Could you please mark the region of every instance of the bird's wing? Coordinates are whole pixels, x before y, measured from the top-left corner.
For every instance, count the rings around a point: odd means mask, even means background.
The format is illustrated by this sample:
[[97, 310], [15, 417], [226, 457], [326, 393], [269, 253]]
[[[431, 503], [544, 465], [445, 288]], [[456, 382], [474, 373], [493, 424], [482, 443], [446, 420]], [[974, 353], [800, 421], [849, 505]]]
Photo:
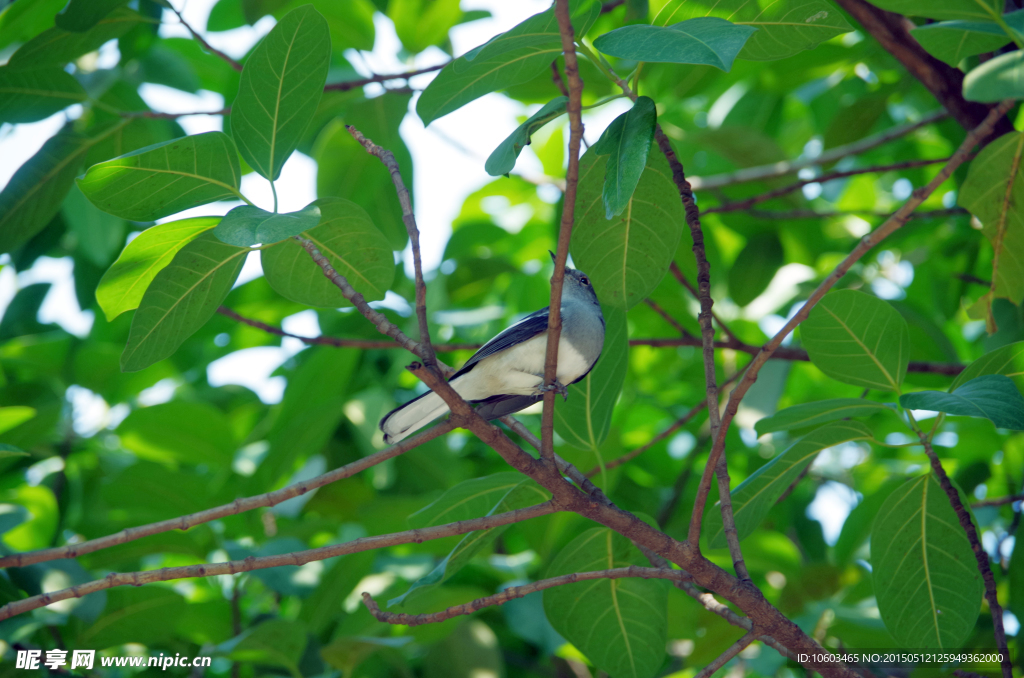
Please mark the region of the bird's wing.
[[548, 326], [548, 308], [546, 307], [529, 315], [506, 329], [493, 338], [478, 350], [452, 378], [452, 379], [468, 372], [479, 362], [483, 359], [526, 341], [546, 331]]

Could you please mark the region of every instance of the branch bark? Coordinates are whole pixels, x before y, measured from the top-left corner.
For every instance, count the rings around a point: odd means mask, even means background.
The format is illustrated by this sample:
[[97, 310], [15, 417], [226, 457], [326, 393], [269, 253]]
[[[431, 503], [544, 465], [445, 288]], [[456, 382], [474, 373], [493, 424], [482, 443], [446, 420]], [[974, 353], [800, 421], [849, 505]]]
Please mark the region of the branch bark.
[[375, 75], [370, 77], [330, 84], [324, 86], [324, 91], [347, 91], [373, 83], [383, 83], [392, 80], [407, 80], [412, 77], [423, 74], [437, 71], [443, 69], [448, 63], [441, 64], [403, 73], [393, 74]]

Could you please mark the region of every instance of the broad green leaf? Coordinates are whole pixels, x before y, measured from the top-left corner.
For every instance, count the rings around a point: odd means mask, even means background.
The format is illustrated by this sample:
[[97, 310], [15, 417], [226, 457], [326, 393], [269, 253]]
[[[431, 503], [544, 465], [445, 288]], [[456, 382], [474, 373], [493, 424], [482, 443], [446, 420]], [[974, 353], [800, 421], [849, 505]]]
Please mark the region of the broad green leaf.
[[[364, 210], [353, 202], [339, 198], [322, 198], [312, 203], [322, 211], [319, 225], [303, 233], [302, 237], [309, 239], [341, 275], [345, 276], [349, 283], [369, 301], [383, 299], [394, 278], [395, 268], [393, 251], [385, 236], [375, 227]], [[288, 240], [261, 251], [261, 260], [268, 283], [284, 297], [306, 305], [333, 308], [351, 305], [336, 286], [327, 279], [322, 270], [299, 243], [293, 240]]]
[[828, 376], [848, 384], [877, 390], [898, 391], [907, 370], [909, 359], [909, 331], [906, 321], [888, 302], [856, 290], [841, 290], [827, 294], [811, 312], [809, 317], [801, 325], [801, 340], [808, 352], [812, 363]]
[[281, 214], [269, 212], [253, 206], [240, 206], [229, 211], [214, 229], [214, 233], [221, 241], [233, 245], [245, 247], [260, 244], [265, 245], [285, 240], [317, 226], [321, 217], [320, 209], [313, 203], [299, 211]]
[[153, 145], [93, 166], [76, 182], [83, 193], [100, 209], [124, 218], [137, 221], [151, 221], [206, 203], [239, 197], [238, 188], [241, 174], [237, 154], [231, 138], [220, 132], [208, 132]]
[[647, 165], [648, 156], [653, 138], [657, 115], [654, 101], [648, 97], [640, 96], [629, 111], [617, 117], [608, 127], [594, 146], [594, 152], [600, 155], [608, 155], [602, 196], [608, 221], [621, 214], [631, 203], [633, 194]]
[[734, 60], [752, 34], [758, 31], [757, 27], [734, 24], [724, 19], [710, 16], [693, 18], [671, 25], [654, 25], [638, 24], [619, 28], [595, 38], [594, 46], [603, 53], [625, 59], [646, 62], [710, 65], [727, 72], [731, 69]]
[[203, 233], [215, 227], [221, 217], [199, 217], [156, 225], [144, 231], [127, 245], [118, 258], [102, 277], [96, 290], [96, 299], [109, 321], [126, 311], [137, 308], [146, 290], [159, 271], [168, 265], [179, 250]]
[[982, 231], [993, 246], [993, 282], [986, 306], [990, 332], [996, 329], [989, 305], [992, 297], [1003, 297], [1018, 305], [1024, 297], [1024, 260], [1020, 253], [1024, 251], [1024, 132], [1011, 132], [994, 140], [985, 147], [971, 163], [967, 177], [958, 193], [958, 202], [982, 222]]
[[1015, 342], [985, 354], [968, 365], [954, 380], [950, 388], [951, 392], [967, 382], [980, 376], [994, 374], [1003, 375], [1012, 379], [1019, 389], [1024, 389], [1024, 342]]
[[660, 283], [675, 253], [685, 225], [685, 214], [667, 162], [661, 153], [649, 153], [646, 167], [625, 211], [610, 221], [606, 218], [603, 199], [606, 159], [597, 155], [593, 146], [580, 160], [580, 178], [571, 247], [573, 259], [577, 266], [590, 277], [603, 308], [609, 305], [631, 308], [648, 296]]
[[387, 6], [387, 13], [394, 23], [396, 32], [402, 43], [407, 50], [414, 53], [420, 52], [434, 45], [440, 45], [447, 39], [449, 30], [460, 20], [462, 13], [459, 0], [391, 0]]
[[[535, 483], [518, 473], [509, 472], [491, 475], [462, 482], [444, 493], [441, 497], [409, 518], [410, 525], [415, 528], [428, 527], [483, 516], [489, 516], [541, 503], [549, 498], [549, 494]], [[475, 555], [495, 541], [508, 527], [504, 526], [487, 530], [480, 530], [466, 534], [452, 551], [443, 558], [431, 572], [414, 582], [405, 593], [389, 601], [389, 605], [402, 604], [409, 595], [418, 590], [443, 583], [464, 567]]]
[[758, 28], [739, 52], [738, 58], [758, 61], [781, 59], [815, 47], [822, 42], [853, 29], [835, 6], [823, 0], [757, 0], [753, 3], [746, 0], [670, 0], [652, 21], [653, 26], [665, 27], [698, 17], [719, 17], [739, 26]]
[[[550, 65], [562, 52], [561, 39], [553, 7], [527, 19], [506, 32], [495, 37], [448, 64], [426, 88], [418, 100], [416, 110], [425, 125], [488, 93], [532, 80]], [[572, 21], [578, 39], [586, 33], [600, 14], [600, 4], [589, 0], [571, 1]]]
[[[116, 429], [123, 449], [131, 451], [141, 458], [164, 463], [206, 464], [214, 468], [226, 468], [230, 465], [237, 446], [229, 419], [218, 409], [206, 402], [174, 401], [133, 410]], [[182, 422], [188, 422], [188, 426], [182, 426]]]
[[[738, 535], [741, 540], [754, 533], [767, 514], [786, 490], [813, 461], [821, 450], [854, 440], [870, 440], [872, 436], [871, 430], [862, 423], [853, 421], [843, 421], [829, 424], [813, 431], [798, 440], [783, 452], [759, 468], [731, 492], [733, 511]], [[704, 531], [708, 536], [709, 548], [723, 548], [727, 546], [719, 507], [717, 503], [705, 513]]]
[[77, 32], [84, 32], [90, 30], [115, 9], [127, 3], [129, 0], [70, 0], [67, 5], [54, 19], [57, 27], [66, 31]]
[[104, 212], [93, 206], [85, 196], [74, 186], [69, 192], [62, 207], [62, 216], [68, 227], [68, 233], [74, 237], [76, 251], [97, 267], [105, 268], [111, 264], [124, 243], [127, 225], [124, 220]]
[[307, 634], [301, 624], [281, 618], [272, 618], [254, 627], [250, 627], [234, 638], [214, 648], [215, 653], [237, 662], [249, 662], [260, 665], [283, 667], [293, 676], [302, 676], [298, 666], [307, 643]]
[[997, 23], [991, 22], [967, 21], [947, 21], [924, 25], [911, 29], [911, 33], [929, 53], [955, 68], [964, 58], [998, 49], [1011, 40]]
[[598, 456], [600, 462], [600, 449], [609, 432], [613, 411], [626, 376], [629, 352], [625, 310], [610, 304], [603, 304], [602, 309], [606, 327], [602, 354], [592, 371], [581, 381], [568, 387], [568, 397], [565, 401], [561, 398], [556, 399], [554, 417], [555, 429], [559, 436], [575, 447], [589, 451]]
[[1018, 50], [1013, 52], [995, 57], [971, 70], [964, 79], [963, 88], [963, 97], [969, 101], [990, 102], [998, 102], [1004, 99], [1015, 99], [1024, 98], [1024, 51]]
[[2, 537], [3, 543], [17, 551], [27, 551], [51, 546], [60, 518], [57, 501], [52, 491], [44, 485], [32, 486], [23, 484], [0, 494], [0, 502], [22, 506], [31, 515], [31, 519], [6, 532]]
[[953, 415], [959, 415], [986, 418], [992, 421], [997, 427], [1015, 430], [1024, 430], [1024, 398], [1011, 378], [1001, 375], [983, 375], [961, 384], [951, 393], [939, 391], [924, 391], [905, 394], [900, 397], [900, 404], [909, 409], [931, 410]]
[[25, 406], [10, 406], [6, 407], [0, 407], [0, 433], [8, 431], [33, 418], [36, 414], [36, 409]]
[[[543, 592], [544, 612], [556, 630], [579, 650], [600, 670], [615, 678], [654, 678], [664, 662], [667, 630], [667, 582], [663, 580], [623, 578], [590, 580], [548, 589]], [[648, 564], [638, 549], [625, 537], [607, 528], [591, 528], [575, 538], [558, 553], [545, 576], [550, 577], [577, 572], [593, 571]]]
[[248, 56], [240, 81], [238, 94], [232, 106], [231, 129], [241, 154], [251, 167], [269, 180], [277, 180], [285, 162], [298, 145], [303, 134], [315, 114], [326, 81], [331, 52], [329, 28], [323, 17], [311, 5], [303, 5], [284, 16]]
[[880, 0], [872, 4], [889, 11], [909, 16], [918, 16], [941, 20], [993, 21], [1003, 13], [1004, 0]]
[[782, 244], [776, 232], [764, 232], [752, 235], [729, 269], [727, 275], [729, 295], [738, 306], [745, 306], [765, 292], [778, 270], [786, 263]]
[[770, 432], [796, 429], [848, 418], [870, 416], [882, 411], [892, 411], [884, 404], [856, 398], [839, 398], [792, 406], [782, 410], [771, 416], [760, 419], [755, 425], [755, 431], [760, 435]]
[[385, 234], [393, 249], [402, 250], [408, 240], [408, 233], [403, 221], [401, 209], [390, 173], [379, 159], [367, 153], [345, 128], [346, 124], [353, 126], [374, 142], [394, 153], [405, 185], [411, 189], [414, 184], [412, 157], [399, 133], [399, 128], [408, 110], [410, 95], [390, 93], [351, 105], [346, 111], [343, 120], [335, 120], [325, 126], [315, 142], [312, 154], [317, 163], [317, 197], [336, 197], [351, 200], [366, 210], [374, 224]]
[[981, 604], [983, 585], [970, 544], [946, 495], [931, 473], [910, 480], [892, 492], [879, 511], [871, 532], [871, 562], [875, 596], [882, 619], [895, 640], [904, 648], [935, 649], [958, 649], [974, 628]]
[[250, 249], [231, 246], [217, 240], [212, 233], [206, 232], [183, 247], [166, 267], [159, 271], [145, 292], [133, 319], [127, 345], [121, 359], [122, 370], [128, 372], [140, 370], [173, 354], [179, 346], [212, 316], [230, 290]]
[[87, 643], [90, 648], [102, 649], [128, 643], [154, 643], [166, 635], [168, 627], [173, 627], [179, 617], [186, 613], [187, 604], [184, 598], [169, 588], [161, 587], [118, 587], [107, 592], [108, 600], [106, 608], [97, 621], [79, 634], [80, 642]]
[[46, 30], [54, 25], [54, 16], [67, 5], [67, 0], [37, 0], [33, 2], [23, 2], [7, 3], [5, 8], [0, 11], [0, 49], [6, 48], [9, 44], [27, 42], [41, 32]]
[[0, 194], [0, 253], [11, 251], [43, 229], [58, 212], [79, 171], [86, 153], [96, 144], [120, 130], [123, 126], [117, 125], [91, 138], [75, 132], [70, 122], [56, 135], [44, 143], [41, 149], [23, 165], [19, 168]]
[[[337, 54], [348, 48], [369, 51], [373, 50], [375, 35], [373, 16], [375, 9], [373, 3], [367, 0], [298, 0], [294, 0], [283, 8], [284, 13], [310, 3], [325, 19], [329, 28], [332, 50]], [[279, 17], [282, 12], [275, 12]]]
[[485, 171], [492, 176], [508, 175], [514, 168], [517, 159], [523, 148], [531, 143], [531, 138], [534, 133], [549, 122], [565, 113], [568, 98], [563, 95], [552, 100], [524, 122], [492, 151], [485, 164]]
[[86, 32], [72, 32], [57, 28], [51, 28], [41, 33], [20, 47], [11, 57], [7, 65], [18, 68], [38, 68], [46, 66], [61, 66], [99, 48], [108, 41], [120, 37], [145, 19], [139, 14], [127, 8], [118, 8], [102, 19]]
[[83, 102], [87, 97], [86, 92], [74, 77], [57, 67], [48, 67], [27, 69], [8, 66], [0, 66], [0, 123], [24, 123], [42, 120], [74, 104]]
[[326, 630], [343, 614], [345, 600], [362, 578], [372, 572], [372, 567], [377, 554], [373, 551], [364, 551], [343, 556], [334, 562], [321, 577], [318, 585], [314, 592], [303, 601], [298, 617], [312, 633], [319, 634]]

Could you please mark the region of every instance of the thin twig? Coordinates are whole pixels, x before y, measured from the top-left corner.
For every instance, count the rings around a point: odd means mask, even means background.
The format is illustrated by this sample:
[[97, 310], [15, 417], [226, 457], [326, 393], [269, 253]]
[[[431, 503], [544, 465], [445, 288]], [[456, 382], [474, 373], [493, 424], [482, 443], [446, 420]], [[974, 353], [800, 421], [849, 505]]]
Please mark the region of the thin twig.
[[290, 485], [278, 490], [254, 496], [236, 499], [230, 503], [191, 514], [149, 524], [128, 528], [114, 534], [66, 546], [14, 554], [0, 557], [0, 568], [13, 567], [22, 567], [36, 563], [77, 557], [153, 535], [174, 530], [187, 530], [192, 527], [229, 516], [236, 515], [258, 508], [272, 507], [288, 500], [354, 475], [436, 438], [452, 430], [455, 426], [449, 422], [444, 422], [432, 428], [417, 434], [385, 449], [313, 478]]
[[428, 367], [436, 367], [436, 357], [430, 340], [426, 301], [426, 287], [423, 277], [418, 227], [412, 208], [411, 194], [404, 184], [396, 158], [392, 152], [376, 144], [351, 125], [346, 125], [347, 130], [353, 138], [363, 146], [367, 152], [381, 160], [390, 173], [401, 208], [403, 222], [409, 235], [414, 265], [415, 297], [415, 305], [419, 328], [420, 356]]
[[[813, 219], [852, 216], [886, 218], [892, 215], [892, 212], [868, 210], [852, 210], [820, 212], [813, 210], [746, 210], [749, 215], [764, 219], [783, 219], [787, 220], [802, 219]], [[926, 210], [914, 213], [908, 217], [908, 221], [914, 219], [937, 218], [948, 216], [966, 215], [969, 213], [963, 208], [948, 208], [946, 209]]]
[[940, 109], [924, 115], [918, 122], [897, 126], [857, 141], [828, 150], [816, 157], [793, 161], [784, 161], [761, 166], [740, 169], [733, 172], [705, 177], [690, 177], [690, 183], [694, 190], [718, 188], [734, 184], [783, 176], [797, 172], [801, 169], [831, 163], [869, 150], [911, 133], [948, 116], [945, 110]]
[[954, 277], [969, 283], [975, 284], [987, 287], [990, 287], [992, 283], [991, 280], [987, 280], [970, 274], [954, 273]]
[[168, 3], [168, 5], [177, 16], [180, 22], [189, 32], [195, 40], [201, 44], [203, 48], [223, 60], [237, 72], [241, 72], [243, 68], [242, 64], [211, 45], [196, 31], [187, 23], [180, 12]]
[[589, 580], [629, 578], [681, 580], [689, 579], [689, 575], [681, 570], [672, 570], [635, 566], [596, 571], [572, 573], [533, 582], [525, 585], [509, 587], [496, 594], [451, 607], [434, 613], [414, 614], [397, 613], [382, 611], [369, 593], [363, 591], [362, 599], [365, 606], [378, 621], [390, 624], [413, 626], [440, 622], [458, 616], [472, 614], [484, 608], [503, 604], [511, 600], [524, 597], [532, 593], [556, 587]]
[[583, 128], [581, 103], [583, 84], [579, 72], [575, 43], [575, 35], [571, 20], [568, 0], [556, 0], [554, 9], [560, 33], [569, 93], [567, 111], [570, 122], [569, 154], [562, 213], [552, 278], [545, 357], [544, 384], [547, 390], [544, 395], [541, 434], [542, 444], [540, 454], [544, 460], [553, 462], [554, 430], [554, 406], [557, 393], [553, 388], [557, 381], [557, 363], [560, 338], [562, 330], [561, 309], [565, 268], [568, 256], [573, 224], [579, 175], [579, 157]]
[[[695, 299], [699, 299], [699, 293], [687, 279], [675, 261], [670, 262], [670, 270], [679, 283], [680, 282]], [[742, 343], [737, 336], [719, 316], [712, 309], [711, 313], [714, 320], [733, 343]]]
[[552, 78], [553, 82], [564, 97], [569, 97], [569, 92], [559, 69], [557, 60], [551, 62]]
[[225, 116], [229, 115], [231, 111], [231, 107], [227, 107], [216, 111], [202, 111], [179, 113], [174, 113], [147, 111], [125, 111], [118, 113], [122, 117], [131, 119], [134, 118], [157, 119], [176, 119], [187, 116], [198, 115], [216, 115]]
[[1016, 494], [1018, 495], [1007, 496], [983, 500], [970, 504], [972, 508], [993, 507], [1024, 501], [1024, 494]]
[[0, 621], [36, 609], [64, 600], [81, 597], [98, 591], [120, 586], [140, 586], [147, 583], [172, 580], [234, 574], [289, 565], [297, 566], [338, 556], [402, 544], [417, 543], [525, 521], [560, 510], [556, 502], [551, 500], [531, 507], [479, 518], [455, 522], [443, 525], [377, 536], [366, 537], [339, 544], [278, 555], [258, 557], [250, 556], [244, 559], [225, 562], [165, 568], [131, 573], [113, 573], [102, 579], [15, 601], [0, 607]]
[[374, 75], [370, 77], [336, 83], [328, 84], [324, 87], [324, 91], [347, 91], [373, 83], [383, 83], [392, 80], [407, 80], [415, 76], [440, 70], [452, 62], [442, 64], [428, 67], [409, 72], [396, 74]]
[[709, 678], [729, 661], [741, 652], [757, 638], [756, 631], [750, 631], [735, 642], [719, 656], [696, 674], [694, 678]]
[[689, 338], [698, 339], [693, 335], [685, 328], [656, 302], [652, 299], [649, 298], [644, 300], [647, 305], [679, 332], [681, 336]]
[[1014, 105], [1011, 99], [992, 109], [980, 126], [971, 131], [949, 161], [927, 185], [916, 190], [900, 209], [876, 229], [864, 237], [853, 250], [818, 287], [803, 306], [768, 343], [763, 346], [749, 366], [743, 379], [730, 396], [723, 418], [723, 426], [714, 442], [707, 467], [701, 481], [689, 528], [688, 539], [695, 542], [699, 539], [704, 510], [711, 481], [709, 470], [724, 448], [727, 430], [738, 409], [739, 403], [756, 380], [760, 369], [797, 325], [807, 318], [813, 308], [821, 299], [856, 262], [886, 237], [901, 227], [917, 207], [955, 172], [978, 142], [990, 134], [994, 124]]
[[706, 435], [694, 445], [688, 456], [684, 466], [673, 485], [670, 496], [659, 511], [656, 520], [658, 525], [664, 528], [672, 517], [685, 490], [694, 469], [699, 449], [709, 440]]

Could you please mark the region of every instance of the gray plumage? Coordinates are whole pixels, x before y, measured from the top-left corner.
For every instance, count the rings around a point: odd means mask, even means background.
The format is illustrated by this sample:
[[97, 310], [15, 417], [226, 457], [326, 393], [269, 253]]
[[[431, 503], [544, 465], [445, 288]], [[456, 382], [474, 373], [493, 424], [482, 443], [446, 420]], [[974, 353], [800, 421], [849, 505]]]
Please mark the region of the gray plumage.
[[[543, 398], [543, 382], [549, 309], [545, 307], [515, 323], [481, 347], [448, 382], [467, 402], [478, 403], [477, 412], [488, 419], [494, 419], [523, 409]], [[556, 390], [564, 394], [565, 387], [584, 378], [598, 361], [603, 348], [605, 325], [597, 297], [587, 276], [579, 271], [566, 268], [561, 305], [562, 330], [559, 343]], [[392, 411], [381, 420], [380, 427], [389, 445], [398, 442], [450, 410], [438, 394], [428, 392]]]

